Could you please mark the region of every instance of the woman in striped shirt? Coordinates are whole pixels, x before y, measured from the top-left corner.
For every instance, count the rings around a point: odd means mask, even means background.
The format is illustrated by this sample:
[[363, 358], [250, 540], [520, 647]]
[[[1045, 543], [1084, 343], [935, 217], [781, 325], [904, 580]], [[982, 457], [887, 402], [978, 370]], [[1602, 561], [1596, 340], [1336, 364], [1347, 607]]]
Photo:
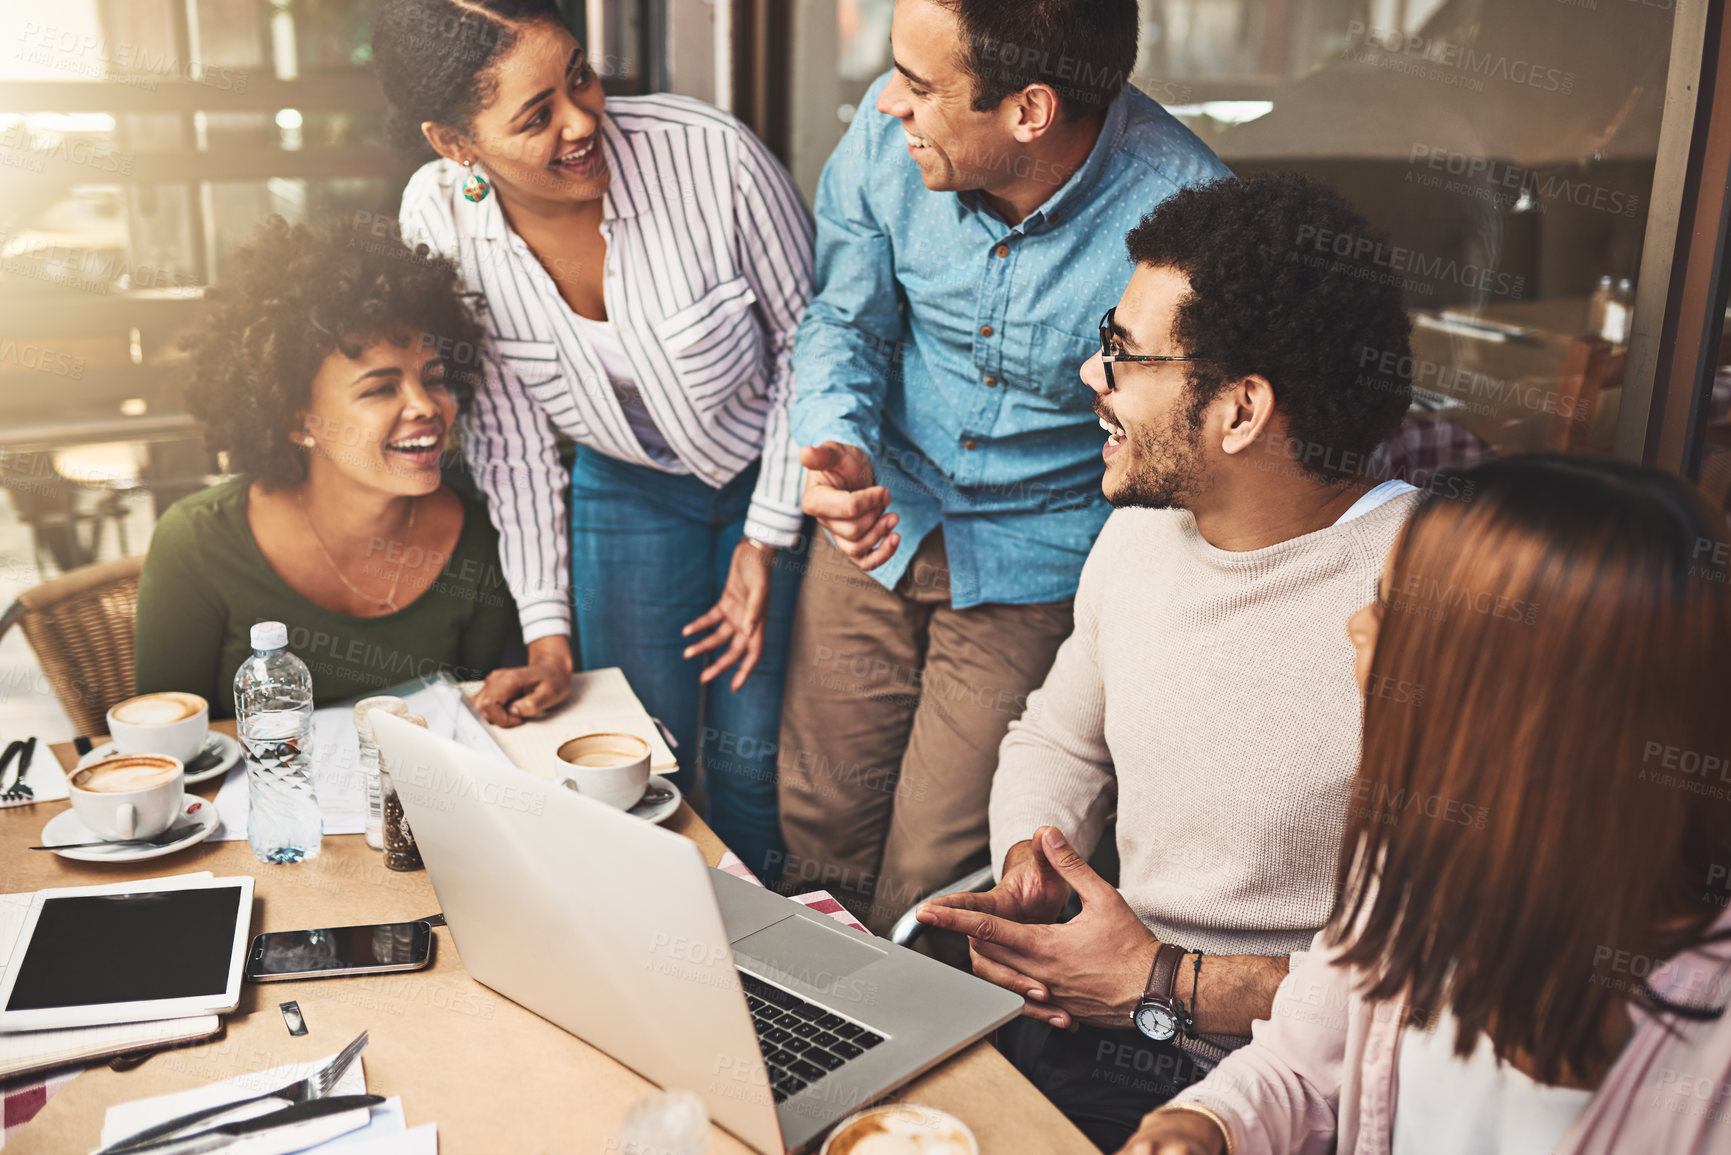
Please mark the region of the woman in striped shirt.
[[[400, 211], [405, 234], [456, 260], [469, 287], [483, 297], [489, 340], [478, 354], [486, 383], [463, 427], [466, 454], [500, 531], [502, 564], [519, 608], [531, 664], [510, 679], [494, 679], [479, 706], [501, 726], [536, 716], [569, 693], [572, 604], [583, 667], [618, 666], [675, 740], [683, 769], [704, 760], [711, 825], [756, 871], [779, 875], [782, 849], [775, 803], [775, 762], [787, 636], [799, 570], [779, 554], [800, 541], [802, 472], [787, 427], [791, 339], [812, 290], [812, 222], [785, 171], [740, 122], [701, 102], [668, 94], [607, 100], [594, 67], [549, 0], [385, 0], [373, 31], [374, 56], [391, 106], [392, 137], [402, 148], [439, 153], [410, 179]], [[562, 469], [556, 434], [578, 446], [569, 479]]]

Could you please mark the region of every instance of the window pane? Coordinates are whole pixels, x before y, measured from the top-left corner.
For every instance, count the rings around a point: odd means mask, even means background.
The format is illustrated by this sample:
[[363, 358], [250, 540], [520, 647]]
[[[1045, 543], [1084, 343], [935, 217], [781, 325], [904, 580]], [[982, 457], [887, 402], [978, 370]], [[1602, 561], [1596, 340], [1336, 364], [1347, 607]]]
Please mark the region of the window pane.
[[[1324, 179], [1351, 199], [1389, 241], [1359, 258], [1400, 285], [1415, 324], [1412, 361], [1373, 359], [1366, 377], [1409, 378], [1419, 392], [1410, 424], [1463, 446], [1455, 456], [1546, 448], [1608, 453], [1614, 436], [1633, 295], [1652, 187], [1672, 28], [1672, 6], [1611, 0], [1142, 0], [1138, 63], [1132, 80], [1199, 134], [1238, 174], [1293, 169]], [[837, 0], [813, 7], [793, 53], [791, 168], [808, 196], [867, 85], [888, 67], [889, 0]], [[1318, 259], [1337, 259], [1338, 238], [1310, 238]]]
[[1470, 0], [1441, 3], [1253, 3], [1236, 0], [1145, 0], [1141, 80], [1240, 173], [1291, 168], [1321, 177], [1346, 193], [1390, 238], [1369, 263], [1399, 281], [1415, 323], [1412, 363], [1367, 366], [1381, 376], [1409, 377], [1416, 390], [1413, 424], [1447, 422], [1497, 453], [1549, 448], [1608, 453], [1613, 442], [1634, 289], [1652, 184], [1671, 33], [1670, 8], [1587, 0], [1572, 4]]
[[378, 0], [274, 0], [277, 12], [284, 14], [292, 21], [295, 56], [300, 74], [351, 73], [366, 68], [372, 59], [368, 39]]
[[[236, 249], [273, 212], [295, 221], [360, 211], [393, 216], [406, 173], [383, 155], [383, 107], [375, 94], [333, 108], [262, 107], [245, 96], [265, 82], [320, 83], [317, 77], [358, 73], [370, 60], [366, 39], [374, 0], [55, 0], [56, 33], [28, 30], [15, 5], [0, 6], [0, 42], [18, 49], [0, 53], [0, 80], [101, 84], [112, 91], [112, 106], [94, 113], [87, 94], [69, 112], [36, 106], [0, 114], [0, 295], [10, 338], [54, 351], [56, 365], [76, 364], [79, 372], [52, 389], [5, 389], [0, 420], [93, 420], [104, 416], [173, 413], [179, 406], [178, 338], [196, 318], [198, 288], [227, 273]], [[192, 95], [164, 111], [134, 112], [140, 93], [161, 98], [178, 90]]]

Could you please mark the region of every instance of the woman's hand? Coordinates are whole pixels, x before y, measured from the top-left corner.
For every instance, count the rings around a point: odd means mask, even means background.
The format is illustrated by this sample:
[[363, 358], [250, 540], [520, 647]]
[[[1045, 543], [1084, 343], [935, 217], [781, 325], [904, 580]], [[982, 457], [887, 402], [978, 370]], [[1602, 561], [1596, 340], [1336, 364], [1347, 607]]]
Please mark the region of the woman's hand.
[[498, 669], [489, 674], [475, 699], [476, 707], [487, 722], [507, 729], [538, 716], [562, 702], [570, 693], [573, 663], [569, 639], [562, 634], [538, 639], [528, 645], [528, 664], [521, 667]]
[[1226, 1138], [1216, 1123], [1204, 1113], [1177, 1108], [1149, 1113], [1119, 1155], [1223, 1155], [1226, 1150]]
[[700, 681], [706, 685], [737, 661], [739, 665], [730, 683], [731, 689], [736, 692], [744, 685], [762, 654], [765, 622], [776, 551], [742, 538], [734, 551], [727, 582], [721, 597], [714, 607], [682, 629], [682, 636], [687, 637], [714, 626], [712, 633], [684, 649], [683, 657], [688, 658], [712, 651], [726, 644], [727, 650], [701, 672]]

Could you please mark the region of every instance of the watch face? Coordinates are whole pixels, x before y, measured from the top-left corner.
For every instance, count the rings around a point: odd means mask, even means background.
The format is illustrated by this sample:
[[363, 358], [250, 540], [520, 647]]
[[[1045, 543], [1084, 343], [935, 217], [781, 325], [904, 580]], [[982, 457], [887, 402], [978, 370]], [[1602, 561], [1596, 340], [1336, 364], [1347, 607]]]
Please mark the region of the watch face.
[[1136, 1026], [1144, 1035], [1156, 1041], [1167, 1041], [1176, 1035], [1176, 1017], [1169, 1008], [1155, 1004], [1138, 1007], [1135, 1017]]

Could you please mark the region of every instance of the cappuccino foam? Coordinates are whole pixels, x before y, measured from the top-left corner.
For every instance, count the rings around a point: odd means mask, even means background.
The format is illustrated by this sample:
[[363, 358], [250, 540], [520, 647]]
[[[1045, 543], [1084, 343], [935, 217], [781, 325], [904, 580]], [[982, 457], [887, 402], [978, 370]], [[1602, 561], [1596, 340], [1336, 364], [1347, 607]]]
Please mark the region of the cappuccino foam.
[[112, 715], [115, 720], [130, 725], [164, 725], [192, 717], [205, 708], [205, 702], [201, 697], [188, 693], [170, 691], [141, 695], [113, 707]]
[[73, 786], [88, 792], [129, 792], [151, 788], [173, 779], [181, 770], [176, 764], [160, 757], [142, 756], [118, 756], [97, 763], [74, 775]]
[[977, 1147], [956, 1123], [947, 1117], [938, 1117], [890, 1107], [868, 1112], [846, 1124], [831, 1137], [825, 1148], [827, 1155], [977, 1155]]
[[568, 765], [593, 769], [627, 766], [642, 760], [649, 754], [648, 744], [634, 735], [615, 733], [596, 733], [573, 738], [557, 747], [556, 756]]
[[580, 755], [571, 761], [573, 765], [585, 768], [609, 768], [630, 765], [641, 760], [641, 755], [612, 752], [598, 752]]

